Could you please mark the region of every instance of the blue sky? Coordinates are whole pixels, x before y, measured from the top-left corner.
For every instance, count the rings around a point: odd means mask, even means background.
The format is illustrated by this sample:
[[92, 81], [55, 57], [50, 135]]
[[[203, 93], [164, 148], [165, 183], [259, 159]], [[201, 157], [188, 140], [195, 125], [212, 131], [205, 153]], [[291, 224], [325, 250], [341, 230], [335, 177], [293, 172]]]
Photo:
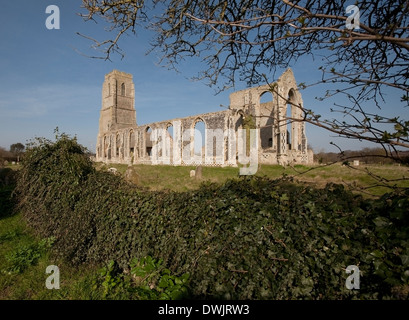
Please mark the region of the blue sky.
[[[20, 142], [25, 143], [35, 137], [53, 138], [56, 126], [62, 132], [77, 136], [80, 143], [94, 152], [98, 129], [99, 113], [101, 105], [101, 90], [105, 74], [115, 69], [133, 74], [135, 87], [135, 104], [138, 125], [157, 121], [222, 110], [219, 105], [229, 105], [228, 96], [234, 89], [215, 95], [215, 90], [204, 83], [189, 80], [202, 66], [187, 60], [180, 66], [180, 73], [158, 66], [159, 56], [145, 54], [149, 47], [150, 34], [139, 31], [137, 36], [126, 36], [120, 44], [126, 55], [122, 61], [119, 56], [113, 56], [112, 62], [89, 58], [79, 53], [95, 54], [90, 48], [91, 42], [79, 36], [76, 32], [104, 39], [109, 37], [103, 25], [84, 21], [77, 13], [82, 12], [80, 0], [63, 1], [59, 0], [17, 0], [3, 2], [0, 14], [0, 146], [8, 149], [12, 143]], [[338, 141], [346, 149], [355, 149], [361, 146], [344, 139], [337, 140], [324, 130], [307, 125], [308, 142], [317, 151], [322, 149], [337, 151], [329, 145], [329, 141]], [[307, 57], [292, 67], [298, 83], [303, 82], [313, 82], [320, 78], [319, 62]], [[318, 103], [314, 97], [324, 94], [323, 88], [317, 87], [302, 91], [304, 105], [325, 114], [331, 106], [332, 102]], [[47, 5], [57, 5], [60, 10], [60, 30], [48, 30], [44, 24], [48, 16], [45, 12]], [[392, 95], [391, 99], [395, 102], [399, 101], [398, 97]], [[245, 84], [239, 84], [236, 90], [243, 89]]]

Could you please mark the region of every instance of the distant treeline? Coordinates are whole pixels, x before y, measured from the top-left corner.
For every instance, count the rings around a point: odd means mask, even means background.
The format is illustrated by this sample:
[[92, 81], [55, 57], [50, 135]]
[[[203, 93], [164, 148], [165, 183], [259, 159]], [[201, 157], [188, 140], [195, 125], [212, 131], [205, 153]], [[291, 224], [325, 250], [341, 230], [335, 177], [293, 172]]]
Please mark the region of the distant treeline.
[[6, 148], [0, 147], [0, 166], [1, 166], [8, 162], [18, 162], [20, 161], [22, 156], [24, 155], [25, 147], [22, 143], [15, 143], [11, 145], [9, 150], [4, 149]]
[[385, 164], [402, 163], [409, 164], [409, 151], [403, 151], [396, 153], [386, 153], [384, 149], [380, 148], [365, 148], [361, 150], [346, 150], [341, 153], [329, 152], [319, 152], [314, 154], [314, 162], [321, 164], [326, 164], [334, 162], [345, 161], [351, 162], [354, 160], [358, 160], [364, 164]]

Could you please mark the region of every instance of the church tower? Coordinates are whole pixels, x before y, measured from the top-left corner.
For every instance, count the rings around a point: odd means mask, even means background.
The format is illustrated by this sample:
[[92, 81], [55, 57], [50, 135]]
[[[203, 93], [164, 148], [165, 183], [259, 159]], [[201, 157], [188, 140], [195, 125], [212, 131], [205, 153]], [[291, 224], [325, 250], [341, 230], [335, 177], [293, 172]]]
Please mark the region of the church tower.
[[114, 156], [118, 154], [123, 154], [124, 149], [117, 140], [111, 137], [118, 130], [137, 126], [136, 119], [136, 113], [134, 105], [134, 85], [131, 74], [126, 73], [116, 70], [114, 70], [105, 76], [102, 91], [102, 105], [100, 113], [99, 126], [99, 130], [97, 139], [96, 156], [96, 161], [103, 161], [106, 159], [110, 160]]
[[102, 90], [102, 107], [100, 112], [99, 129], [99, 134], [102, 135], [107, 132], [128, 127], [136, 126], [136, 112], [134, 106], [134, 85], [131, 74], [126, 73], [116, 70], [114, 70], [106, 75]]

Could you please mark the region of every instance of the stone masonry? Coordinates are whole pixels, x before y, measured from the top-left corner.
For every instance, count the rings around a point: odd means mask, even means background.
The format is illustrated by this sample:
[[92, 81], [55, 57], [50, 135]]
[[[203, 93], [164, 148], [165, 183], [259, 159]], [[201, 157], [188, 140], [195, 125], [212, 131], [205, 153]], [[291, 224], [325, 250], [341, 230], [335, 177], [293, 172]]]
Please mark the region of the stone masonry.
[[[252, 151], [256, 150], [257, 164], [308, 164], [313, 162], [313, 152], [307, 149], [307, 141], [305, 128], [300, 107], [303, 103], [292, 70], [288, 68], [276, 82], [235, 92], [230, 95], [230, 104], [227, 110], [174, 119], [137, 126], [136, 118], [134, 88], [132, 75], [115, 70], [106, 75], [102, 90], [102, 106], [100, 114], [96, 151], [96, 161], [107, 163], [142, 164], [199, 165], [224, 166], [236, 166], [241, 162], [238, 154], [241, 150], [246, 155], [252, 156]], [[194, 152], [195, 128], [198, 122], [203, 122], [205, 127], [204, 147], [201, 155]], [[250, 131], [255, 131], [254, 140], [251, 135], [245, 134]], [[246, 126], [246, 121], [251, 118], [251, 127]], [[266, 94], [268, 98], [265, 102]]]

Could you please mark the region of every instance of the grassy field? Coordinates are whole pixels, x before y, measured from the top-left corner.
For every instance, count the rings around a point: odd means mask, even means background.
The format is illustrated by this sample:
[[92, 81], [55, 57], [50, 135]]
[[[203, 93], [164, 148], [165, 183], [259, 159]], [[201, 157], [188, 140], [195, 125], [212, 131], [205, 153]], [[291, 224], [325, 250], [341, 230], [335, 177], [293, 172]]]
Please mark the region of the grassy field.
[[[409, 187], [409, 167], [394, 165], [376, 165], [353, 167], [353, 168], [339, 164], [335, 164], [330, 166], [319, 166], [309, 167], [300, 165], [293, 167], [285, 167], [277, 165], [260, 165], [256, 175], [268, 177], [272, 179], [280, 178], [284, 175], [293, 176], [295, 181], [306, 183], [319, 188], [323, 187], [328, 183], [339, 183], [349, 187], [356, 192], [361, 192], [367, 195], [381, 195], [391, 190], [383, 185]], [[162, 190], [167, 189], [179, 192], [187, 191], [198, 188], [202, 182], [206, 181], [218, 183], [222, 183], [230, 178], [239, 178], [239, 169], [231, 167], [203, 167], [202, 175], [202, 179], [191, 178], [189, 172], [196, 167], [182, 166], [167, 166], [133, 165], [140, 178], [140, 185], [148, 188], [151, 190]], [[116, 167], [119, 173], [123, 174], [128, 166], [117, 164], [108, 165], [97, 164], [97, 168], [101, 168]], [[407, 180], [398, 181], [394, 181], [403, 178]]]

